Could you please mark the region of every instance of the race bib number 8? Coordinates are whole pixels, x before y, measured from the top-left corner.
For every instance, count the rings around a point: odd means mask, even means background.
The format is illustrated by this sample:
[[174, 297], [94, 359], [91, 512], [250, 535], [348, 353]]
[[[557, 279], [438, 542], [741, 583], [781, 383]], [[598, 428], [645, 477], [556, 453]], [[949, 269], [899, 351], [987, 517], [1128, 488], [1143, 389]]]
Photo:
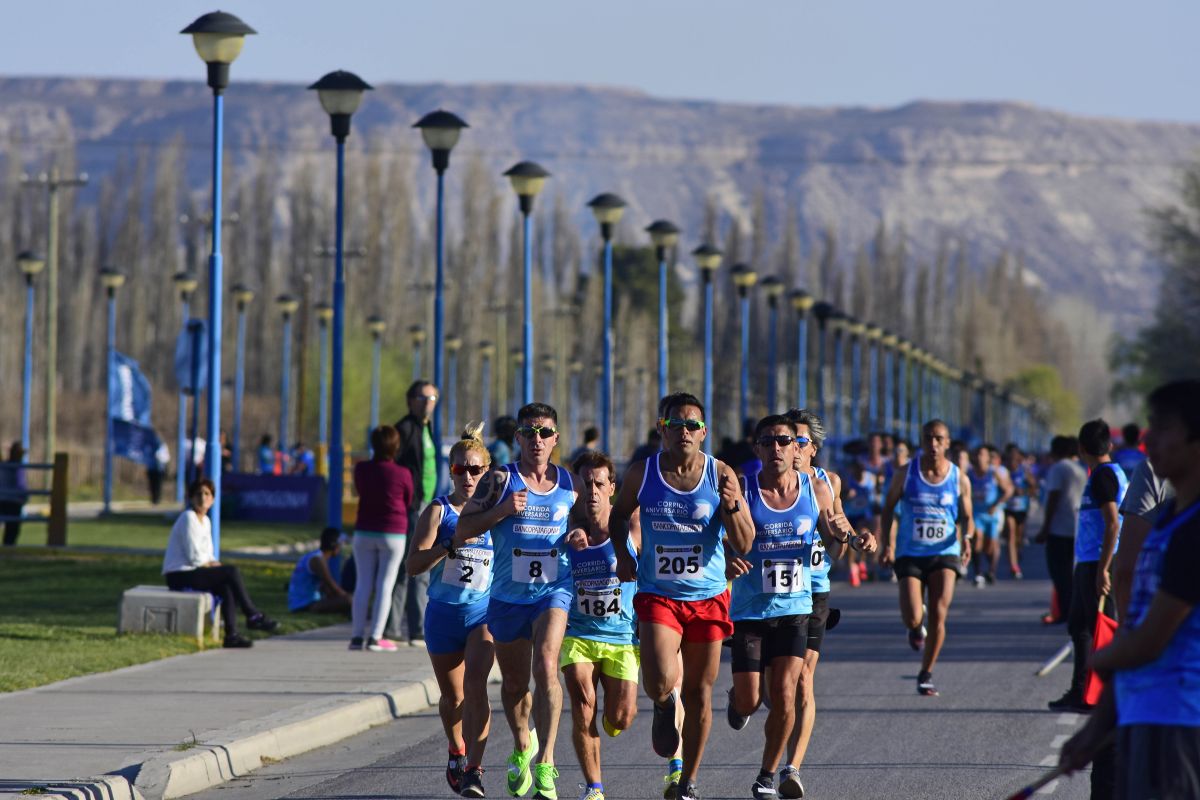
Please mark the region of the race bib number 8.
[[762, 594], [789, 594], [803, 590], [803, 577], [804, 561], [796, 559], [765, 559], [762, 565]]
[[655, 548], [655, 576], [661, 580], [687, 580], [699, 578], [702, 567], [701, 557], [703, 548], [699, 545], [670, 546], [660, 545]]
[[937, 519], [918, 519], [914, 520], [913, 533], [913, 541], [919, 543], [939, 543], [945, 541], [953, 529], [945, 520]]
[[486, 550], [461, 548], [456, 551], [456, 558], [448, 558], [442, 572], [441, 581], [447, 585], [479, 591], [484, 591], [489, 587], [491, 572], [491, 552]]
[[547, 584], [556, 582], [558, 578], [558, 549], [533, 550], [514, 548], [512, 552], [512, 580], [517, 583], [534, 584]]

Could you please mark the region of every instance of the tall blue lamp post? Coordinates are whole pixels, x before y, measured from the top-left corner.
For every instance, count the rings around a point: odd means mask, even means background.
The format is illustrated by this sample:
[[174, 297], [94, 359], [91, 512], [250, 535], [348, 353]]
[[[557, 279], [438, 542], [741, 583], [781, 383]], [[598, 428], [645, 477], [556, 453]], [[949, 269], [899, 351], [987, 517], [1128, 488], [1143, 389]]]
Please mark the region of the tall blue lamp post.
[[[496, 350], [495, 344], [488, 340], [482, 340], [477, 347], [480, 356], [481, 384], [481, 418], [486, 426], [491, 419], [492, 369], [492, 365]], [[573, 392], [572, 397], [576, 396]]]
[[534, 389], [534, 376], [532, 300], [532, 213], [534, 200], [542, 189], [550, 173], [533, 161], [521, 161], [505, 172], [518, 198], [519, 209], [523, 219], [523, 298], [522, 367], [522, 404], [533, 403]]
[[299, 301], [290, 294], [281, 294], [274, 301], [282, 319], [282, 338], [279, 429], [278, 436], [278, 450], [286, 454], [290, 439], [289, 413], [290, 407], [290, 383], [292, 367], [291, 359], [292, 341], [292, 319], [299, 306]]
[[[434, 319], [434, 382], [440, 391], [446, 391], [444, 368], [444, 254], [445, 250], [444, 175], [449, 166], [450, 152], [457, 143], [463, 129], [468, 127], [467, 123], [453, 113], [439, 109], [423, 116], [413, 127], [419, 129], [426, 145], [431, 152], [432, 164], [437, 176], [436, 191], [436, 265]], [[441, 442], [443, 413], [450, 415], [453, 427], [453, 415], [448, 408], [445, 413], [440, 402], [436, 407], [432, 422], [432, 434], [434, 442]], [[436, 446], [437, 458], [441, 461], [441, 448]]]
[[459, 358], [463, 342], [459, 336], [451, 336], [446, 338], [445, 344], [448, 366], [447, 370], [448, 384], [438, 389], [448, 398], [447, 402], [448, 408], [447, 415], [449, 430], [456, 440], [459, 429], [457, 414], [459, 394], [458, 372]]
[[369, 424], [370, 430], [374, 430], [379, 424], [382, 337], [386, 329], [386, 322], [380, 315], [371, 315], [366, 322], [366, 326], [372, 337], [372, 352], [369, 417]]
[[329, 411], [328, 407], [329, 337], [329, 327], [333, 314], [332, 304], [321, 302], [314, 307], [318, 325], [318, 357], [319, 361], [318, 388], [318, 474], [328, 476], [328, 433]]
[[655, 221], [644, 230], [650, 234], [658, 264], [659, 291], [658, 350], [658, 397], [665, 397], [668, 393], [669, 373], [668, 266], [668, 257], [670, 249], [677, 245], [680, 229], [669, 220], [661, 219]]
[[103, 513], [109, 514], [111, 510], [113, 479], [114, 430], [112, 413], [116, 342], [116, 291], [125, 283], [125, 275], [109, 266], [100, 271], [101, 282], [105, 290], [107, 301], [106, 353], [106, 398], [105, 411], [106, 431], [104, 461]]
[[[418, 324], [414, 324], [409, 327], [408, 331], [411, 343], [412, 361], [412, 380], [416, 381], [421, 379], [421, 359], [424, 342], [426, 341], [426, 333], [424, 328]], [[438, 387], [440, 392], [441, 387]]]
[[913, 437], [909, 424], [909, 413], [910, 387], [907, 367], [908, 359], [914, 347], [910, 341], [899, 336], [896, 347], [897, 361], [897, 414], [896, 425], [897, 433], [910, 441], [916, 443], [917, 439]]
[[833, 421], [829, 418], [828, 401], [828, 361], [827, 356], [828, 350], [827, 333], [829, 320], [837, 313], [833, 305], [825, 300], [814, 304], [812, 311], [817, 321], [818, 331], [817, 405], [821, 416], [826, 420], [827, 425], [831, 425]]
[[345, 255], [344, 231], [345, 141], [351, 131], [351, 118], [361, 103], [364, 93], [373, 88], [354, 73], [339, 70], [329, 73], [307, 88], [317, 91], [321, 106], [330, 117], [331, 131], [336, 143], [335, 265], [332, 298], [333, 311], [332, 328], [332, 415], [330, 437], [327, 526], [341, 529], [344, 474], [343, 406], [344, 376], [345, 279], [344, 265]]
[[883, 405], [881, 423], [885, 429], [897, 435], [901, 434], [896, 425], [896, 406], [894, 360], [894, 353], [899, 341], [896, 335], [888, 331], [884, 330], [879, 341], [883, 351]]
[[806, 408], [808, 403], [809, 376], [808, 371], [808, 314], [814, 305], [815, 300], [810, 293], [803, 289], [795, 289], [790, 294], [791, 307], [796, 311], [797, 335], [796, 341], [797, 355], [797, 391], [796, 402], [798, 408]]
[[875, 431], [880, 430], [879, 405], [880, 386], [879, 373], [879, 349], [883, 334], [882, 326], [872, 323], [865, 325], [865, 336], [867, 340], [868, 354], [867, 378], [866, 383], [868, 398], [867, 420], [870, 430]]
[[785, 289], [783, 281], [776, 276], [772, 275], [763, 279], [762, 286], [768, 301], [768, 338], [767, 357], [768, 367], [766, 397], [766, 406], [769, 413], [773, 413], [776, 409], [778, 380], [778, 352], [777, 348], [778, 334], [778, 302]]
[[221, 471], [220, 424], [223, 281], [221, 238], [222, 217], [223, 93], [229, 83], [230, 66], [240, 53], [246, 36], [257, 32], [234, 15], [216, 11], [201, 16], [180, 33], [192, 35], [195, 50], [207, 66], [207, 83], [213, 94], [212, 220], [209, 265], [209, 297], [207, 386], [208, 396], [206, 474], [215, 487], [214, 502], [210, 511], [214, 556], [220, 558]]
[[589, 200], [588, 206], [599, 224], [603, 247], [603, 349], [602, 362], [603, 376], [600, 400], [600, 413], [602, 448], [605, 452], [611, 452], [611, 432], [613, 421], [613, 379], [614, 338], [612, 324], [613, 298], [612, 243], [615, 227], [622, 217], [626, 206], [624, 199], [612, 193], [603, 193]]
[[[709, 243], [703, 243], [692, 251], [692, 255], [696, 262], [701, 275], [704, 293], [703, 330], [703, 348], [704, 352], [703, 367], [703, 400], [707, 414], [712, 416], [713, 392], [713, 349], [714, 275], [720, 264], [723, 251]], [[705, 439], [704, 444], [705, 452], [711, 455], [713, 435], [709, 434]]]
[[239, 471], [241, 467], [240, 453], [245, 384], [246, 315], [248, 306], [253, 300], [255, 295], [253, 291], [243, 284], [238, 283], [231, 288], [235, 302], [236, 314], [236, 337], [233, 430], [231, 444], [231, 461], [234, 471]]
[[832, 315], [829, 323], [833, 336], [833, 387], [832, 438], [836, 441], [840, 440], [839, 444], [844, 444], [846, 429], [845, 425], [846, 395], [844, 384], [844, 333], [848, 317], [844, 312], [838, 311]]
[[18, 255], [17, 262], [26, 282], [26, 295], [24, 337], [21, 431], [21, 443], [26, 455], [22, 457], [27, 460], [30, 446], [31, 404], [33, 372], [33, 333], [35, 309], [35, 298], [34, 277], [43, 269], [45, 262], [41, 256], [30, 251], [23, 251]]
[[851, 340], [851, 386], [847, 404], [849, 411], [849, 418], [846, 434], [846, 439], [855, 439], [860, 437], [863, 406], [862, 399], [862, 344], [866, 329], [866, 325], [860, 320], [851, 318], [847, 320], [845, 328]]
[[741, 337], [740, 358], [740, 384], [737, 429], [739, 433], [749, 415], [749, 350], [750, 328], [750, 290], [757, 281], [757, 273], [748, 264], [735, 264], [731, 269], [730, 273], [739, 297]]
[[[187, 411], [187, 393], [181, 389], [177, 398], [177, 459], [179, 467], [176, 471], [176, 502], [182, 505], [185, 501], [185, 471], [183, 467], [183, 456], [186, 443]], [[181, 307], [181, 329], [186, 330], [190, 315], [190, 304], [191, 296], [198, 286], [198, 281], [192, 273], [184, 271], [175, 274], [172, 279], [179, 296]]]

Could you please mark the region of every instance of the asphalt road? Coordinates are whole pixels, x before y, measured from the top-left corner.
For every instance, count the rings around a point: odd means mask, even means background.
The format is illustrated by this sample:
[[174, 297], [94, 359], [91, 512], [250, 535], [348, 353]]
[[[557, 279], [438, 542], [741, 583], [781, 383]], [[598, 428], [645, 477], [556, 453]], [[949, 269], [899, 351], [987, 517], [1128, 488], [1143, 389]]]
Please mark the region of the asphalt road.
[[[997, 585], [980, 590], [961, 582], [951, 611], [948, 640], [934, 674], [941, 697], [924, 699], [914, 692], [919, 659], [909, 648], [898, 615], [895, 586], [871, 583], [855, 590], [836, 578], [832, 604], [844, 610], [841, 625], [827, 636], [817, 675], [818, 714], [815, 733], [802, 774], [808, 798], [1003, 798], [1032, 781], [1053, 764], [1057, 748], [1081, 723], [1080, 716], [1048, 712], [1044, 703], [1062, 693], [1069, 679], [1069, 662], [1042, 679], [1033, 674], [1066, 640], [1065, 627], [1040, 625], [1049, 594], [1040, 548], [1030, 548], [1025, 557], [1028, 579], [1019, 583], [1003, 577]], [[443, 779], [445, 743], [433, 708], [328, 748], [266, 768], [195, 797], [199, 800], [259, 800], [263, 798], [316, 798], [334, 800], [452, 797]], [[725, 723], [725, 692], [731, 679], [725, 663], [714, 698], [714, 723], [698, 784], [703, 798], [747, 798], [759, 763], [764, 712], [760, 710], [742, 732], [733, 732]], [[607, 798], [660, 798], [665, 763], [650, 751], [649, 703], [643, 699], [635, 726], [618, 738], [602, 740]], [[512, 742], [493, 691], [493, 735], [485, 765], [485, 785], [490, 797], [506, 797], [502, 772]], [[564, 713], [558, 751], [560, 798], [578, 798], [581, 778], [570, 742], [570, 718]], [[1083, 775], [1051, 783], [1038, 797], [1087, 798], [1087, 776]]]

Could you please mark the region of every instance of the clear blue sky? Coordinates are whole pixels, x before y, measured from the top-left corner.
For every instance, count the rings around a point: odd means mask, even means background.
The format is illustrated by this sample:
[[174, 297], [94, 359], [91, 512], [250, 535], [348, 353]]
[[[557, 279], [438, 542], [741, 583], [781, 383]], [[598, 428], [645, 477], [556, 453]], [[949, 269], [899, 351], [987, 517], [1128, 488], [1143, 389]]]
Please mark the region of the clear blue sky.
[[202, 78], [203, 68], [179, 30], [200, 14], [221, 6], [258, 29], [234, 67], [234, 77], [308, 82], [335, 67], [354, 70], [370, 82], [525, 82], [578, 83], [633, 87], [658, 96], [809, 105], [897, 105], [914, 99], [1017, 100], [1083, 114], [1148, 119], [1200, 121], [1200, 46], [1200, 4], [1192, 0], [640, 0], [422, 0], [230, 0], [222, 5], [194, 0], [38, 0], [5, 5], [6, 43], [0, 50], [0, 74]]

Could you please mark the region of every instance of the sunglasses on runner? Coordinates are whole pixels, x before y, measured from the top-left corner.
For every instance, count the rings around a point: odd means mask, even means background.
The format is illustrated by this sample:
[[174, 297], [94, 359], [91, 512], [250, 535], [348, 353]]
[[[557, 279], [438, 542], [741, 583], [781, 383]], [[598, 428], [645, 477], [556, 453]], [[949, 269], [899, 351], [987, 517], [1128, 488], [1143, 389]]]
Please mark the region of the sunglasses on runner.
[[756, 444], [763, 447], [768, 447], [773, 444], [777, 444], [781, 447], [785, 447], [796, 441], [796, 437], [785, 435], [775, 435], [773, 436], [762, 436], [756, 439]]
[[798, 445], [803, 446], [810, 444], [812, 440], [809, 438], [802, 436], [795, 436], [794, 440]]
[[664, 418], [659, 420], [660, 424], [665, 428], [669, 430], [677, 430], [683, 428], [689, 431], [694, 432], [705, 429], [706, 424], [703, 420], [691, 419]]
[[469, 473], [473, 476], [478, 476], [483, 474], [489, 467], [484, 465], [451, 464], [449, 469], [452, 475], [461, 476]]
[[543, 439], [547, 439], [557, 434], [558, 432], [556, 427], [542, 426], [521, 426], [516, 429], [516, 433], [526, 438], [531, 438], [537, 436]]

